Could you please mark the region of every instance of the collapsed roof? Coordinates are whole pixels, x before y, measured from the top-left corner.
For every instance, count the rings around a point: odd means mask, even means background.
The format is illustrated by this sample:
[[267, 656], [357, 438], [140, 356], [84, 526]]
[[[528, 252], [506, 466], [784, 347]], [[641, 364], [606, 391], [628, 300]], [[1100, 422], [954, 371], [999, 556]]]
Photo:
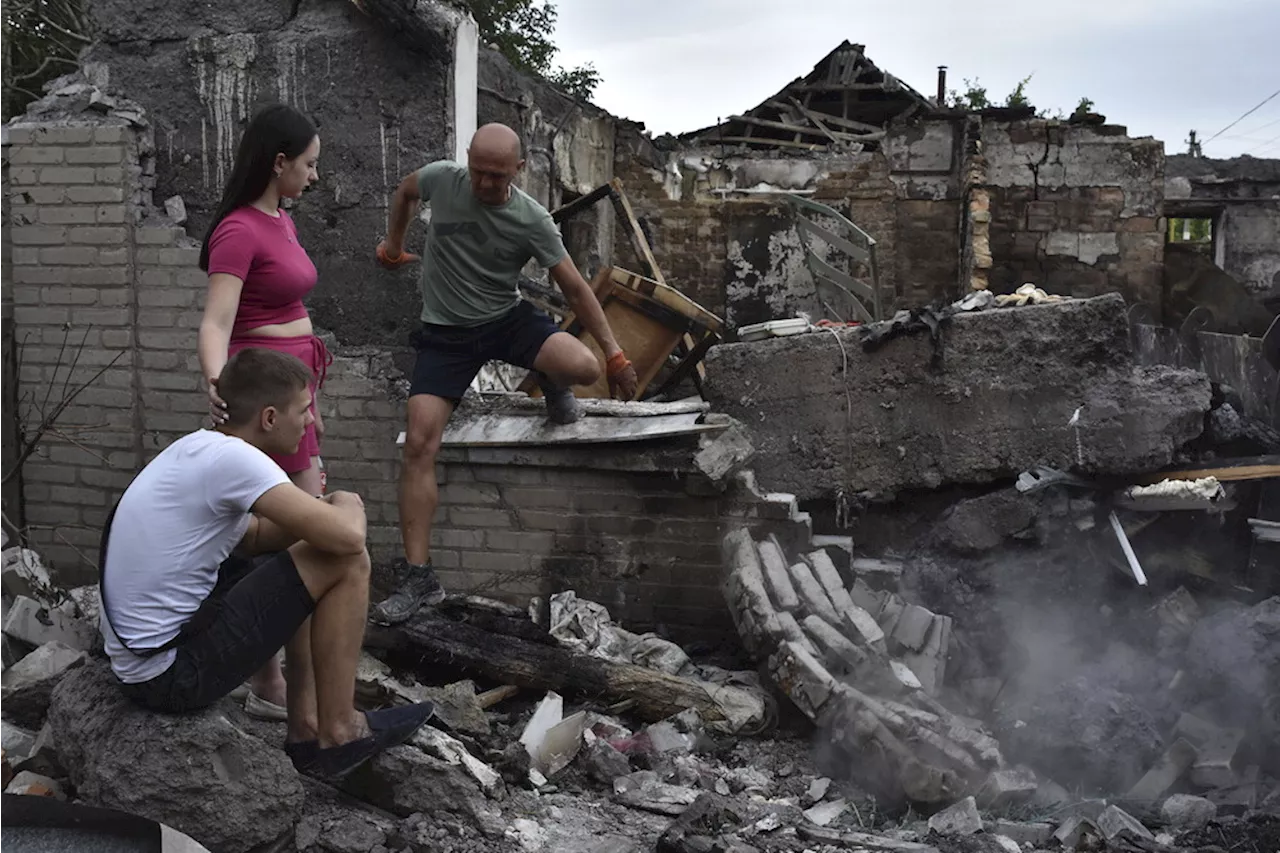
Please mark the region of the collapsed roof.
[[721, 124], [684, 134], [681, 138], [686, 141], [714, 142], [755, 147], [818, 151], [857, 145], [875, 151], [891, 120], [907, 117], [922, 109], [932, 108], [931, 102], [907, 84], [876, 66], [864, 53], [865, 47], [845, 41], [820, 61], [808, 75], [791, 82], [778, 93], [742, 115], [733, 115]]

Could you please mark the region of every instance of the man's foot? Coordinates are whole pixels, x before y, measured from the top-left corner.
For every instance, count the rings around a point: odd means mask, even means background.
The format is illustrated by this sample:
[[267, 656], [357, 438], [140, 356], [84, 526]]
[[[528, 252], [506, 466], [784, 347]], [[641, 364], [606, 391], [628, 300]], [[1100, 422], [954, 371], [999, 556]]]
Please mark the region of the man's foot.
[[405, 742], [434, 715], [434, 705], [430, 701], [364, 713], [371, 734], [337, 746], [321, 748], [316, 740], [286, 743], [285, 750], [298, 771], [323, 781], [335, 783], [380, 752]]
[[288, 719], [287, 708], [265, 699], [251, 691], [245, 696], [244, 709], [246, 715], [259, 719], [273, 721], [284, 721]]
[[421, 607], [438, 605], [445, 597], [445, 591], [436, 576], [430, 561], [423, 565], [414, 565], [401, 558], [393, 567], [397, 588], [388, 597], [372, 608], [371, 619], [378, 624], [393, 625], [401, 623], [412, 617]]
[[556, 385], [545, 374], [537, 373], [538, 384], [544, 395], [548, 419], [553, 423], [560, 425], [572, 424], [581, 418], [584, 412], [583, 407], [570, 388]]

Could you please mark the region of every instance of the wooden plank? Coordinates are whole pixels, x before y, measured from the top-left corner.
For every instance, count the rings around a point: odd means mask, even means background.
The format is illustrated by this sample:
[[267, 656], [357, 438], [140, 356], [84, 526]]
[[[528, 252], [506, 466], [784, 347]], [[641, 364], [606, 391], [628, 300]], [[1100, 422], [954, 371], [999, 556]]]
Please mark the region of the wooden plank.
[[806, 143], [798, 143], [787, 140], [762, 138], [755, 138], [744, 136], [727, 136], [719, 139], [718, 141], [731, 144], [736, 143], [792, 148], [813, 151], [823, 151], [828, 149], [826, 145]]
[[[784, 122], [741, 115], [734, 115], [729, 118], [751, 125], [793, 133], [827, 137], [834, 141], [854, 141], [858, 138], [851, 135], [839, 134], [844, 139], [840, 139], [830, 131], [812, 127], [790, 124]], [[762, 137], [753, 139], [758, 142], [775, 141]]]
[[[641, 441], [667, 437], [718, 431], [725, 428], [725, 424], [699, 423], [702, 413], [692, 413], [634, 418], [622, 417], [588, 417], [567, 425], [550, 424], [541, 414], [480, 415], [472, 418], [452, 420], [445, 430], [442, 446], [455, 447], [543, 446], [547, 445], [615, 443]], [[404, 437], [403, 431], [397, 439], [397, 445], [403, 445]]]
[[721, 318], [701, 306], [680, 291], [668, 285], [659, 285], [640, 276], [617, 268], [612, 268], [611, 277], [613, 282], [635, 292], [644, 294], [689, 318], [699, 325], [718, 333], [723, 330], [724, 322]]
[[604, 184], [594, 190], [590, 193], [562, 206], [551, 212], [552, 220], [558, 223], [570, 218], [597, 203], [611, 193], [611, 185]]
[[615, 178], [609, 183], [613, 189], [611, 197], [618, 213], [629, 233], [630, 238], [640, 260], [647, 268], [646, 273], [659, 283], [665, 284], [665, 278], [657, 264], [649, 244], [629, 202], [620, 179]]
[[874, 83], [870, 84], [860, 83], [823, 83], [808, 83], [796, 84], [788, 87], [789, 90], [801, 92], [808, 91], [822, 92], [843, 91], [877, 91], [886, 92], [891, 91], [882, 83]]
[[[856, 131], [860, 134], [883, 134], [883, 127], [856, 121], [843, 117], [817, 111], [810, 107], [810, 111], [818, 115], [825, 124], [850, 130]], [[787, 106], [784, 102], [773, 100], [766, 103], [777, 108]], [[842, 107], [848, 107], [846, 102]], [[794, 97], [789, 100], [795, 101]]]
[[[668, 402], [628, 402], [611, 399], [589, 398], [579, 400], [587, 417], [621, 417], [636, 418], [705, 412], [710, 410], [710, 403], [700, 399], [691, 397], [686, 399]], [[544, 411], [544, 403], [520, 393], [513, 392], [505, 394], [485, 394], [486, 403], [471, 404], [465, 401], [458, 411], [458, 415], [530, 412], [540, 413]]]
[[1276, 462], [1261, 462], [1254, 464], [1151, 473], [1132, 478], [1132, 482], [1139, 485], [1149, 485], [1168, 479], [1187, 480], [1214, 477], [1221, 481], [1239, 481], [1280, 478], [1280, 460], [1275, 457], [1263, 457], [1263, 459], [1276, 459]]
[[802, 115], [817, 127], [830, 139], [834, 142], [839, 142], [840, 140], [817, 115], [807, 105], [810, 101], [811, 93], [806, 93], [804, 105], [794, 98], [789, 98], [790, 102], [800, 111]]

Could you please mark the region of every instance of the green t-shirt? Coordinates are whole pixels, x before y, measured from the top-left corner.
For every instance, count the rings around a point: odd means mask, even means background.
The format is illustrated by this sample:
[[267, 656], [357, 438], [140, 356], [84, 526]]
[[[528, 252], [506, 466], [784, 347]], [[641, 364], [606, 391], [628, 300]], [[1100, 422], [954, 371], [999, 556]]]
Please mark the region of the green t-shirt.
[[430, 203], [431, 214], [422, 266], [422, 322], [433, 324], [468, 327], [494, 320], [511, 310], [519, 300], [518, 275], [528, 261], [534, 259], [545, 268], [551, 268], [567, 255], [561, 236], [548, 211], [529, 195], [512, 185], [509, 201], [500, 206], [484, 206], [471, 193], [467, 167], [452, 161], [437, 161], [419, 169], [417, 179], [422, 200]]

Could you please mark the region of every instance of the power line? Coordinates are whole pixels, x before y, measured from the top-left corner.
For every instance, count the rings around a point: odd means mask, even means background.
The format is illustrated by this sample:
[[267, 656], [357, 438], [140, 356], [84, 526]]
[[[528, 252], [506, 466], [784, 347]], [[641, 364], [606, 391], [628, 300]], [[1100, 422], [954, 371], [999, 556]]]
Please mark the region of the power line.
[[1206, 144], [1212, 141], [1221, 135], [1273, 99], [1280, 95], [1280, 88], [1268, 97], [1212, 136], [1202, 144]]
[[1252, 153], [1269, 147], [1280, 140], [1280, 134], [1271, 139], [1256, 146], [1245, 153]]

